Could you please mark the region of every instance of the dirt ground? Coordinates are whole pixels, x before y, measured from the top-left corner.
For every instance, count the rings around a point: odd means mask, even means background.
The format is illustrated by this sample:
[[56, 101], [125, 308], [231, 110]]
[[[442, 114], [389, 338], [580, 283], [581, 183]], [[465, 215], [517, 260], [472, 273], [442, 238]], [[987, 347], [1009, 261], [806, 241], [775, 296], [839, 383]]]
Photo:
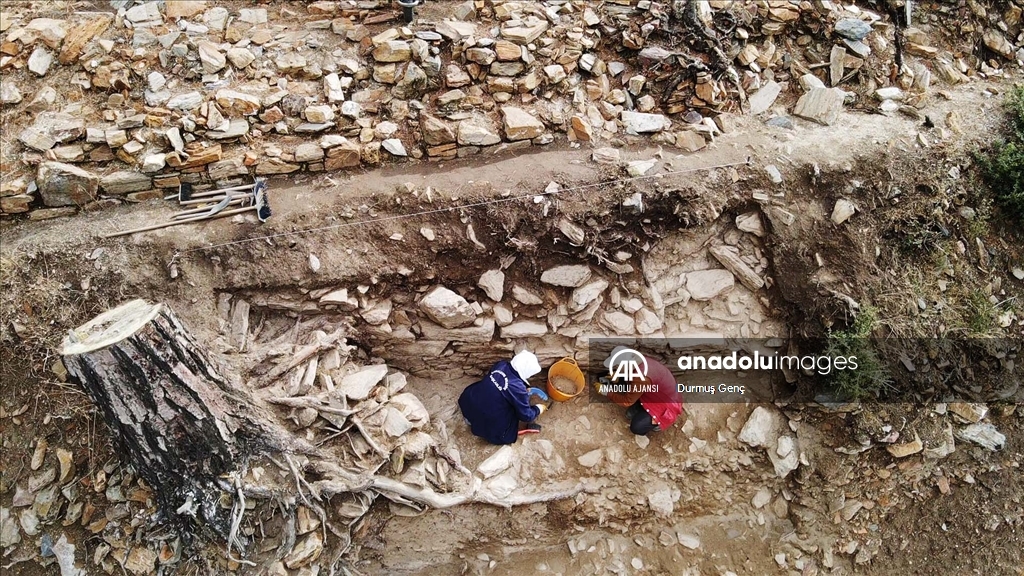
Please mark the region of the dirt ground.
[[[222, 291], [306, 291], [345, 282], [371, 285], [376, 294], [397, 293], [423, 284], [472, 282], [501, 256], [518, 256], [509, 279], [526, 281], [554, 263], [596, 259], [579, 248], [549, 243], [558, 215], [585, 222], [606, 250], [649, 244], [653, 266], [686, 264], [685, 246], [753, 205], [752, 192], [779, 194], [799, 222], [790, 229], [778, 229], [765, 241], [777, 283], [766, 302], [744, 299], [745, 312], [765, 315], [767, 335], [841, 319], [833, 303], [822, 303], [821, 286], [848, 287], [883, 304], [893, 285], [893, 248], [881, 235], [896, 209], [869, 214], [839, 230], [826, 221], [836, 197], [853, 193], [866, 207], [887, 188], [916, 180], [936, 182], [996, 128], [999, 84], [977, 82], [935, 98], [925, 112], [941, 126], [954, 114], [970, 117], [969, 128], [922, 148], [919, 123], [905, 118], [848, 113], [831, 129], [799, 123], [794, 131], [743, 121], [737, 134], [721, 136], [708, 152], [690, 155], [623, 141], [623, 160], [658, 158], [661, 177], [614, 183], [623, 174], [590, 161], [591, 150], [553, 147], [525, 155], [499, 155], [449, 163], [398, 165], [376, 172], [272, 181], [273, 217], [265, 226], [243, 217], [104, 241], [97, 236], [165, 218], [172, 206], [156, 202], [40, 224], [3, 222], [2, 237], [4, 336], [0, 428], [6, 461], [0, 485], [3, 507], [10, 507], [15, 489], [33, 474], [28, 465], [37, 437], [73, 451], [85, 493], [101, 469], [109, 476], [120, 470], [106, 430], [84, 394], [52, 372], [57, 344], [66, 330], [134, 296], [168, 303], [201, 340], [212, 343], [218, 334], [216, 294]], [[379, 500], [356, 535], [353, 568], [371, 574], [456, 573], [886, 574], [905, 573], [1020, 574], [1024, 563], [1024, 485], [1019, 480], [1024, 453], [1024, 422], [1019, 406], [993, 410], [993, 421], [1009, 441], [998, 453], [963, 443], [947, 459], [893, 458], [880, 447], [853, 456], [838, 452], [868, 416], [884, 412], [893, 424], [908, 413], [934, 419], [934, 403], [831, 412], [800, 405], [781, 405], [810, 460], [787, 479], [778, 478], [766, 456], [735, 440], [753, 405], [692, 403], [678, 425], [643, 442], [630, 434], [621, 408], [580, 399], [558, 406], [543, 416], [544, 432], [515, 444], [515, 474], [525, 490], [568, 479], [583, 481], [590, 489], [570, 500], [507, 509], [475, 504], [406, 517]], [[409, 387], [452, 433], [470, 470], [495, 450], [472, 436], [462, 422], [454, 400], [471, 378], [410, 378]], [[2, 561], [15, 574], [58, 574], [57, 566], [15, 561], [35, 552], [25, 545]], [[214, 546], [182, 564], [181, 574], [219, 571], [221, 550]], [[1012, 238], [991, 231], [985, 242], [1007, 262], [1021, 262], [1021, 248]], [[639, 190], [649, 204], [639, 227], [627, 222], [620, 201]], [[64, 528], [91, 556], [102, 539], [79, 526]], [[670, 514], [653, 513], [647, 498], [664, 490], [673, 498]], [[553, 180], [567, 190], [540, 203], [533, 200]], [[602, 463], [582, 467], [577, 458], [601, 447]], [[785, 178], [781, 187], [770, 184], [765, 165], [776, 164]], [[842, 181], [867, 181], [878, 188], [851, 192]], [[486, 250], [477, 250], [466, 235], [469, 223]], [[824, 273], [811, 264], [816, 251], [829, 263]], [[308, 266], [310, 253], [322, 263], [315, 275]], [[921, 192], [906, 192], [907, 204], [915, 206]], [[428, 225], [437, 235], [426, 241], [419, 230]], [[759, 508], [751, 502], [762, 491], [768, 493]], [[689, 326], [682, 320], [674, 329], [684, 335]], [[1020, 283], [1002, 287], [1019, 296]]]

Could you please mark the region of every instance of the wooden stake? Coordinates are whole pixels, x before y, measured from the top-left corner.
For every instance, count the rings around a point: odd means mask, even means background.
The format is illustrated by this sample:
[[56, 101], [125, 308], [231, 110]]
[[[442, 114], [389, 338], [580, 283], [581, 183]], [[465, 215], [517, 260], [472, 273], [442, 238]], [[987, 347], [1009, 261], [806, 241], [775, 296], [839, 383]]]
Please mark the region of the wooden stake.
[[193, 198], [203, 198], [211, 196], [221, 195], [228, 192], [243, 190], [250, 190], [256, 185], [252, 184], [238, 186], [200, 192], [195, 192], [190, 196]]
[[[175, 220], [179, 220], [188, 216], [203, 214], [208, 213], [212, 206], [210, 206], [193, 208], [180, 212], [172, 217]], [[237, 205], [244, 201], [245, 197], [237, 197], [228, 203], [228, 206]]]
[[[224, 199], [227, 196], [221, 195], [223, 196], [208, 197], [192, 200], [180, 201], [178, 205], [185, 206], [189, 206], [194, 205], [216, 203]], [[237, 197], [241, 198], [244, 196], [239, 196]]]
[[[209, 190], [200, 192], [196, 192], [191, 195], [191, 198], [201, 198], [218, 195], [225, 192], [252, 189], [256, 184], [246, 184], [237, 186], [213, 190]], [[180, 197], [180, 193], [177, 194], [169, 195], [164, 198], [166, 200], [172, 200]]]

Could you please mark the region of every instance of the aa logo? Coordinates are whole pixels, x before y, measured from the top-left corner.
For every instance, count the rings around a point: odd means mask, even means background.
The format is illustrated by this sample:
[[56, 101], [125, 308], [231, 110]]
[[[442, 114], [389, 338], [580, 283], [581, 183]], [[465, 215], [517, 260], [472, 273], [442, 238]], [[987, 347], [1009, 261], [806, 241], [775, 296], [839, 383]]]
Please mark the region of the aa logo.
[[[509, 381], [507, 375], [503, 372], [499, 370], [493, 370], [490, 375], [490, 379], [491, 381], [499, 391], [504, 391], [508, 389], [509, 385]], [[500, 374], [500, 380], [498, 377]]]
[[644, 355], [637, 351], [627, 348], [623, 348], [611, 356], [609, 363], [609, 371], [613, 380], [628, 381], [632, 381], [636, 379], [646, 379], [648, 372], [648, 363]]

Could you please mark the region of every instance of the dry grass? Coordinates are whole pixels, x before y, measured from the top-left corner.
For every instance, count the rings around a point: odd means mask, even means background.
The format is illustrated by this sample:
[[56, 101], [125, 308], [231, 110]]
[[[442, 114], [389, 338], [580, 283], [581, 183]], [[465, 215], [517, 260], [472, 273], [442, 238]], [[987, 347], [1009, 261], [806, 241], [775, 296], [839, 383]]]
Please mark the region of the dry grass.
[[73, 257], [66, 254], [54, 254], [26, 255], [21, 253], [0, 258], [0, 339], [4, 344], [1, 354], [5, 356], [1, 371], [7, 376], [11, 375], [44, 380], [54, 380], [53, 368], [59, 359], [58, 350], [66, 331], [125, 298], [124, 284], [116, 274], [107, 274], [104, 278], [91, 277], [89, 290], [84, 289], [81, 273], [70, 261]]

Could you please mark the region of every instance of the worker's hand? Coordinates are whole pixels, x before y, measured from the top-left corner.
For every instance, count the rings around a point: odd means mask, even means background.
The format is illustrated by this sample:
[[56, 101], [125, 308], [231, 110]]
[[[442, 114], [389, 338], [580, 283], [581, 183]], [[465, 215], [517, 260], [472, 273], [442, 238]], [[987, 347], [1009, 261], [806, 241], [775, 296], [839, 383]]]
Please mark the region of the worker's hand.
[[598, 381], [596, 388], [597, 393], [603, 396], [607, 396], [610, 390], [611, 390], [610, 386], [612, 383], [611, 379], [607, 377], [600, 377]]
[[548, 406], [545, 404], [539, 404], [535, 406], [539, 411], [538, 416], [542, 414], [547, 410]]

